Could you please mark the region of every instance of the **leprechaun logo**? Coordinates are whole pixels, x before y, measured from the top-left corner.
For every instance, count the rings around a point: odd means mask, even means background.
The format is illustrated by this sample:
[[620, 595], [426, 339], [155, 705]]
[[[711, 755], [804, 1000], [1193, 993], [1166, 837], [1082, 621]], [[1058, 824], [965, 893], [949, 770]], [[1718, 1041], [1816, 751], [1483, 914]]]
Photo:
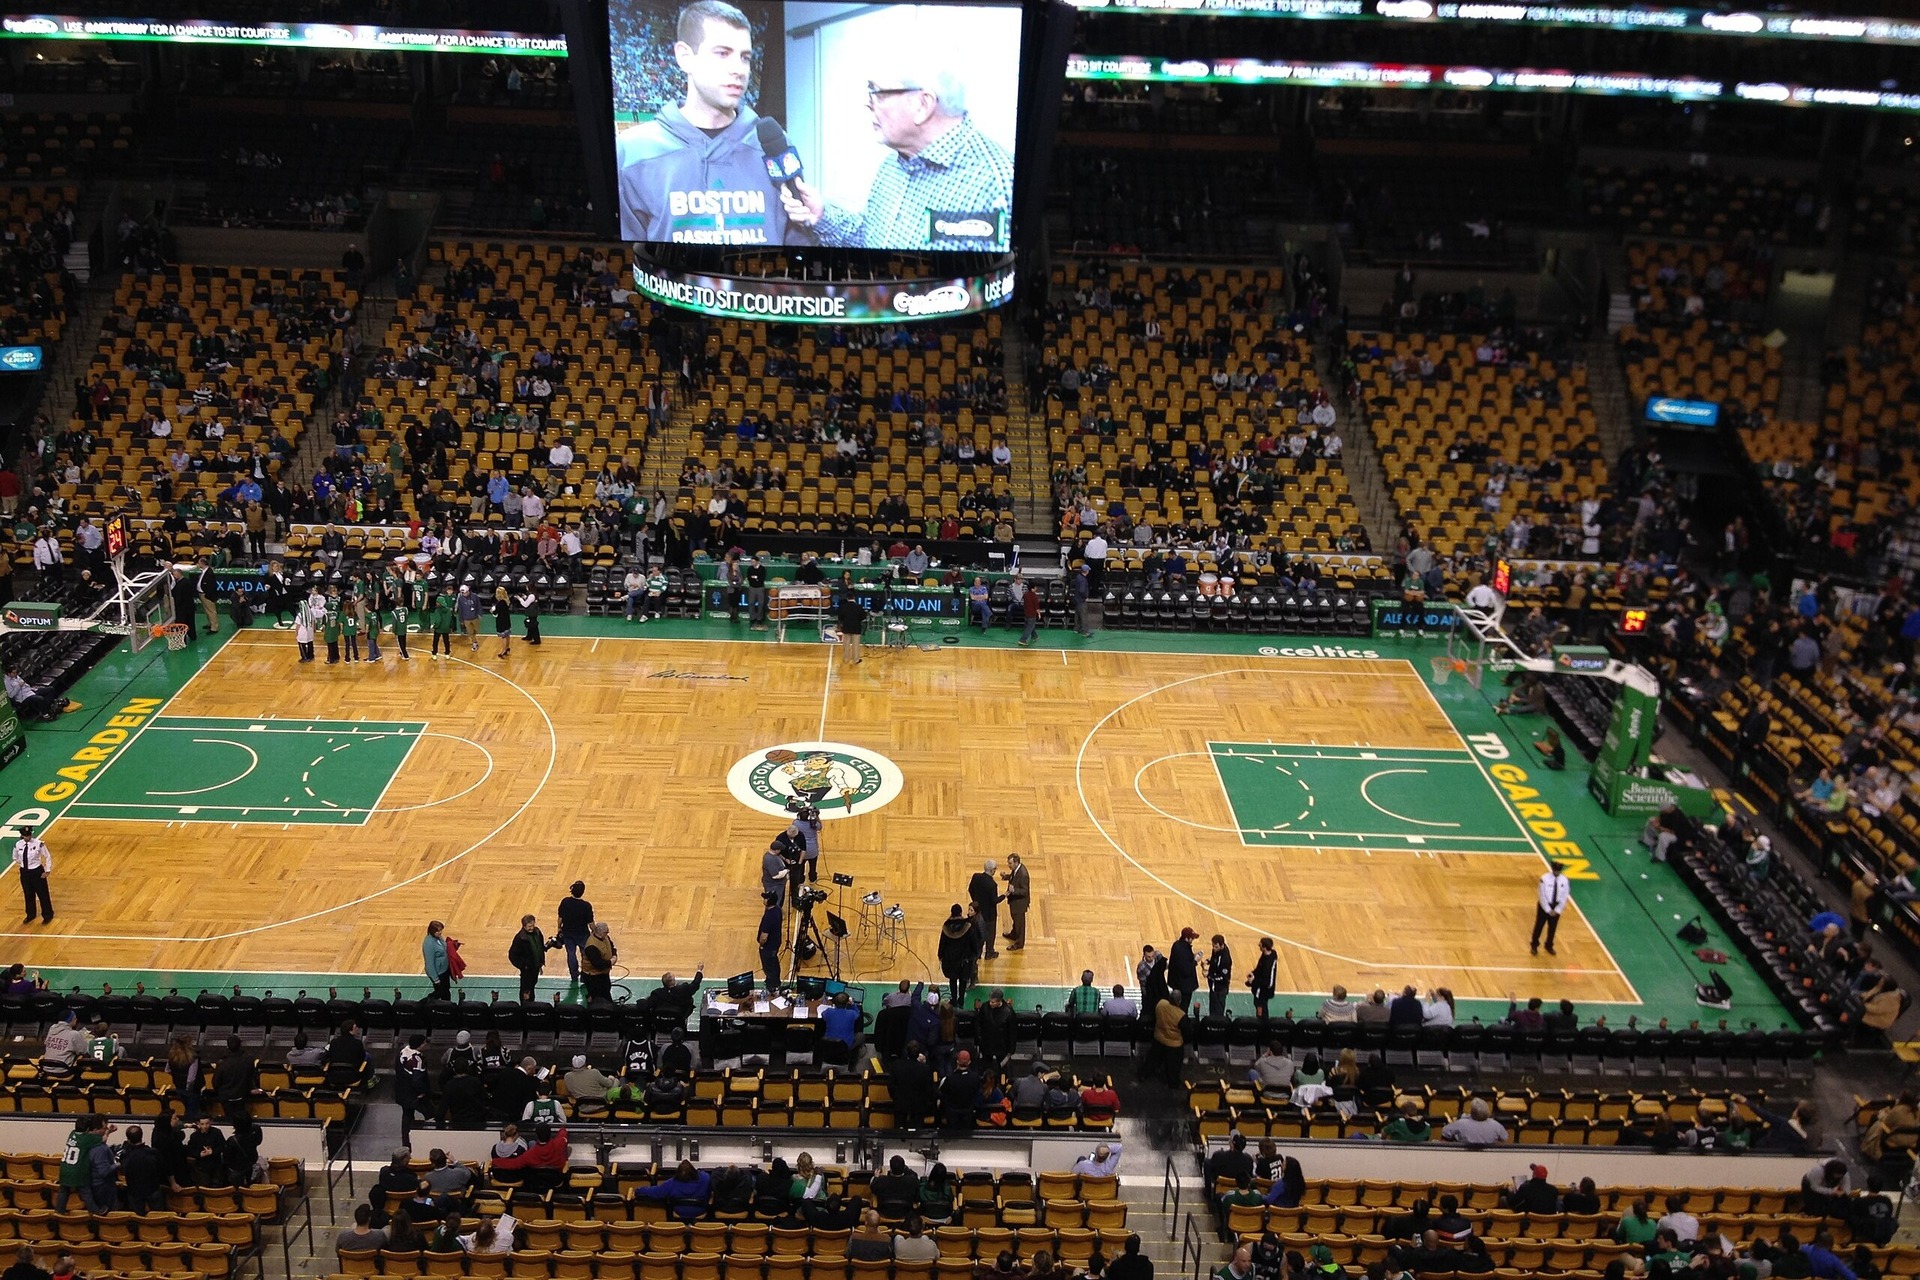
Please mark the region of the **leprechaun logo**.
[[733, 765], [728, 774], [728, 790], [742, 804], [767, 814], [784, 817], [807, 805], [818, 810], [823, 820], [843, 818], [875, 810], [891, 802], [900, 793], [904, 776], [894, 762], [866, 748], [838, 742], [798, 742], [782, 744], [744, 757]]

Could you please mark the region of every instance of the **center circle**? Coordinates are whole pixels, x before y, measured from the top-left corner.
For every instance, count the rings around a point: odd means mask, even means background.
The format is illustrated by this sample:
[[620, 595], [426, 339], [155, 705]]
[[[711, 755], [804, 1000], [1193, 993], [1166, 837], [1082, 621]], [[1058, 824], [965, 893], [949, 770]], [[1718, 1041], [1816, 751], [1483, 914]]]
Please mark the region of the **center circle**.
[[744, 806], [769, 815], [788, 818], [802, 804], [818, 809], [822, 821], [849, 817], [883, 808], [900, 794], [905, 775], [890, 759], [871, 750], [847, 743], [815, 741], [777, 744], [739, 759], [730, 769], [726, 781], [731, 795]]

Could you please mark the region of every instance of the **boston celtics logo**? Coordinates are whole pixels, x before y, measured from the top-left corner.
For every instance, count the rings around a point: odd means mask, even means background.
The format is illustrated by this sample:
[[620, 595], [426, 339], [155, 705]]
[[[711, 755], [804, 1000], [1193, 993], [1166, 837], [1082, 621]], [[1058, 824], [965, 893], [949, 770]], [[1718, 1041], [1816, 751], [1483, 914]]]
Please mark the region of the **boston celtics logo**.
[[739, 802], [766, 814], [784, 817], [804, 805], [817, 808], [823, 820], [849, 817], [881, 808], [898, 796], [903, 783], [902, 771], [887, 758], [864, 748], [837, 742], [786, 743], [745, 757], [734, 764], [728, 774], [728, 789]]

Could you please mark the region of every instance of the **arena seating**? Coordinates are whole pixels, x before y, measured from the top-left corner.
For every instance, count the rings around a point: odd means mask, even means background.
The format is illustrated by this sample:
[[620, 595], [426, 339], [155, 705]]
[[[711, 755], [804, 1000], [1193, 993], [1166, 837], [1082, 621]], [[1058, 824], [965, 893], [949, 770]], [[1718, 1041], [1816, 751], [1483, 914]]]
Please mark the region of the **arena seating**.
[[[11, 633], [0, 637], [0, 669], [14, 669], [30, 684], [43, 692], [64, 693], [96, 662], [118, 644], [117, 637], [77, 632], [57, 632], [50, 634]], [[25, 589], [15, 588], [13, 599], [60, 602], [67, 617], [79, 617], [89, 614], [101, 600], [103, 588], [77, 581], [61, 585], [40, 581]], [[30, 563], [30, 556], [21, 556], [19, 560]]]
[[59, 221], [62, 208], [71, 208], [78, 190], [70, 186], [27, 186], [8, 189], [0, 215], [0, 235], [4, 235], [6, 248], [0, 255], [0, 336], [7, 344], [58, 344], [66, 328], [65, 287], [58, 260], [67, 242]]
[[993, 449], [1008, 440], [999, 316], [992, 312], [980, 317], [898, 329], [790, 333], [726, 320], [707, 326], [703, 381], [689, 402], [697, 433], [682, 464], [676, 511], [704, 533], [708, 501], [732, 489], [746, 504], [739, 530], [747, 535], [832, 533], [922, 541], [987, 538], [994, 533], [994, 515], [1009, 505], [1011, 466], [993, 463]]
[[1249, 208], [1273, 204], [1279, 197], [1272, 180], [1280, 172], [1269, 154], [1069, 148], [1057, 152], [1055, 196], [1066, 205], [1069, 235], [1079, 251], [1140, 250], [1182, 259], [1244, 260], [1260, 256], [1246, 219]]
[[[1142, 523], [1175, 546], [1207, 544], [1224, 531], [1238, 548], [1283, 555], [1354, 553], [1370, 550], [1337, 453], [1327, 454], [1336, 434], [1313, 431], [1307, 454], [1279, 457], [1292, 423], [1268, 422], [1253, 390], [1216, 387], [1213, 373], [1269, 379], [1286, 402], [1306, 409], [1321, 388], [1309, 344], [1272, 314], [1283, 277], [1272, 269], [1197, 269], [1179, 272], [1129, 263], [1110, 266], [1088, 262], [1056, 268], [1054, 292], [1084, 301], [1055, 308], [1039, 378], [1029, 371], [1029, 399], [1044, 391], [1050, 466], [1056, 479], [1055, 511], [1080, 520], [1065, 531], [1078, 543], [1092, 536], [1087, 514], [1124, 517], [1118, 544], [1134, 542], [1125, 534]], [[1243, 452], [1251, 463], [1245, 487], [1201, 474], [1239, 475], [1226, 464]], [[1077, 391], [1063, 391], [1059, 380], [1070, 367], [1083, 382]], [[1145, 337], [1148, 321], [1162, 326], [1159, 338]]]
[[147, 77], [148, 68], [145, 60], [121, 60], [103, 51], [100, 45], [90, 42], [23, 59], [17, 68], [8, 66], [6, 89], [41, 94], [129, 94], [139, 90]]
[[51, 1266], [56, 1255], [70, 1255], [91, 1276], [139, 1272], [184, 1273], [213, 1279], [242, 1274], [263, 1252], [262, 1228], [284, 1221], [289, 1199], [304, 1193], [304, 1175], [296, 1160], [283, 1157], [269, 1161], [270, 1182], [244, 1187], [209, 1187], [169, 1193], [166, 1211], [89, 1213], [83, 1210], [60, 1212], [52, 1208], [62, 1159], [55, 1155], [9, 1153], [0, 1157], [5, 1169], [0, 1185], [0, 1256], [11, 1257], [22, 1244], [31, 1247], [42, 1265]]
[[1896, 272], [1875, 281], [1868, 299], [1868, 318], [1859, 342], [1829, 355], [1823, 420], [1818, 424], [1772, 424], [1742, 433], [1743, 445], [1781, 510], [1813, 547], [1828, 547], [1847, 555], [1883, 547], [1888, 532], [1920, 499], [1920, 475], [1912, 466], [1912, 437], [1920, 421], [1920, 383], [1913, 374], [1920, 354], [1920, 272], [1902, 276]]
[[1617, 336], [1632, 404], [1640, 405], [1653, 395], [1715, 401], [1736, 427], [1756, 415], [1775, 416], [1780, 397], [1781, 361], [1779, 353], [1765, 344], [1763, 335], [1731, 326], [1714, 326], [1704, 319], [1672, 328], [1627, 326]]
[[[510, 1213], [525, 1234], [525, 1247], [505, 1256], [468, 1255], [466, 1275], [540, 1274], [611, 1276], [679, 1280], [724, 1266], [727, 1276], [798, 1280], [804, 1275], [846, 1275], [850, 1230], [797, 1225], [757, 1204], [737, 1212], [706, 1210], [692, 1223], [672, 1216], [664, 1205], [637, 1193], [672, 1174], [672, 1165], [574, 1163], [557, 1189], [537, 1191], [489, 1179], [476, 1183], [455, 1205], [465, 1223]], [[853, 1275], [915, 1277], [972, 1275], [976, 1258], [988, 1265], [1002, 1248], [1027, 1256], [1040, 1249], [1082, 1266], [1096, 1248], [1115, 1255], [1127, 1237], [1127, 1205], [1119, 1199], [1116, 1177], [954, 1170], [955, 1198], [943, 1222], [929, 1213], [928, 1232], [940, 1251], [939, 1261], [918, 1265], [852, 1263]], [[340, 1250], [341, 1275], [416, 1274], [420, 1264], [431, 1274], [462, 1274], [458, 1268], [435, 1271], [437, 1254]], [[822, 1167], [827, 1196], [858, 1204], [871, 1199], [869, 1171]], [[898, 1225], [899, 1216], [883, 1211], [883, 1220]], [[388, 1193], [390, 1206], [397, 1207], [397, 1193]]]
[[[6, 1077], [0, 1092], [0, 1114], [83, 1114], [153, 1116], [169, 1110], [183, 1115], [187, 1107], [168, 1073], [165, 1059], [122, 1058], [105, 1067], [85, 1065], [72, 1076], [55, 1076], [42, 1071], [36, 1059], [0, 1059]], [[256, 1065], [260, 1088], [253, 1102], [258, 1118], [318, 1119], [331, 1125], [343, 1124], [360, 1100], [358, 1087], [333, 1088], [323, 1072], [294, 1072], [282, 1067]]]
[[[149, 521], [161, 520], [165, 503], [184, 513], [197, 503], [211, 516], [216, 496], [236, 481], [254, 456], [266, 456], [270, 475], [299, 441], [342, 339], [328, 312], [336, 303], [352, 309], [358, 300], [337, 271], [183, 266], [142, 277], [126, 276], [115, 293], [118, 325], [102, 334], [88, 376], [104, 402], [95, 420], [77, 413], [71, 427], [92, 437], [78, 482], [59, 478], [57, 491], [70, 515], [99, 517], [123, 505]], [[212, 550], [229, 529], [180, 518], [171, 528], [144, 526], [147, 537], [135, 551], [183, 557]], [[247, 421], [235, 414], [235, 402], [248, 387], [259, 397], [259, 410]], [[142, 430], [141, 422], [149, 412], [172, 426], [164, 439]], [[223, 441], [205, 439], [204, 426], [217, 419], [227, 426]], [[176, 471], [168, 456], [175, 452], [186, 466]]]
[[[425, 284], [388, 327], [385, 356], [391, 358], [416, 345], [434, 348], [418, 357], [423, 367], [418, 373], [388, 368], [377, 358], [362, 398], [372, 413], [356, 414], [358, 446], [385, 458], [412, 426], [426, 424], [437, 409], [468, 411], [475, 403], [444, 356], [461, 330], [470, 329], [481, 350], [503, 352], [498, 368], [504, 405], [516, 376], [529, 371], [536, 346], [554, 356], [554, 393], [542, 416], [553, 442], [566, 438], [575, 446], [575, 462], [555, 479], [549, 512], [557, 520], [575, 517], [597, 500], [587, 481], [610, 463], [640, 469], [645, 453], [644, 386], [661, 378], [658, 356], [610, 339], [602, 316], [593, 308], [577, 306], [571, 294], [587, 281], [575, 254], [554, 246], [434, 242], [430, 260], [448, 271], [446, 284]], [[516, 414], [512, 425], [469, 416], [459, 424], [458, 445], [446, 451], [446, 474], [433, 476], [436, 492], [466, 508], [462, 485], [473, 472], [496, 467], [517, 478], [530, 473], [537, 429], [517, 416], [530, 402], [505, 406]], [[414, 485], [395, 475], [401, 510], [423, 513]], [[616, 276], [626, 269], [622, 252], [617, 249], [608, 254], [608, 270]], [[467, 523], [501, 525], [497, 509]]]
[[1920, 218], [1920, 199], [1910, 190], [1883, 183], [1871, 183], [1857, 187], [1853, 198], [1847, 233], [1849, 245], [1858, 250], [1892, 255], [1913, 254], [1916, 242], [1916, 218]]
[[[1550, 1274], [1596, 1280], [1615, 1259], [1634, 1264], [1641, 1247], [1615, 1241], [1611, 1232], [1635, 1200], [1645, 1200], [1655, 1218], [1669, 1196], [1681, 1196], [1700, 1223], [1703, 1238], [1722, 1235], [1738, 1244], [1790, 1232], [1803, 1241], [1825, 1229], [1838, 1247], [1852, 1244], [1852, 1232], [1845, 1218], [1789, 1210], [1799, 1200], [1795, 1194], [1716, 1186], [1597, 1187], [1601, 1213], [1533, 1215], [1496, 1208], [1507, 1185], [1328, 1180], [1317, 1185], [1309, 1180], [1309, 1194], [1321, 1197], [1292, 1209], [1229, 1205], [1225, 1216], [1228, 1234], [1246, 1242], [1276, 1232], [1283, 1248], [1303, 1250], [1315, 1244], [1326, 1244], [1338, 1266], [1355, 1269], [1386, 1262], [1391, 1250], [1414, 1243], [1391, 1236], [1417, 1199], [1437, 1206], [1442, 1196], [1452, 1196], [1500, 1274]], [[1920, 1247], [1870, 1247], [1869, 1255], [1887, 1276], [1908, 1276], [1920, 1268]]]
[[1631, 234], [1662, 235], [1722, 241], [1751, 240], [1780, 245], [1816, 243], [1821, 233], [1817, 219], [1822, 192], [1810, 181], [1791, 178], [1767, 178], [1712, 171], [1601, 167], [1580, 173], [1587, 221]]
[[[1500, 337], [1415, 337], [1367, 333], [1355, 348], [1366, 411], [1373, 416], [1383, 469], [1403, 521], [1424, 525], [1424, 536], [1439, 557], [1477, 557], [1492, 548], [1511, 556], [1584, 557], [1579, 506], [1583, 500], [1604, 500], [1610, 492], [1585, 370], [1550, 334], [1513, 341]], [[1432, 376], [1419, 374], [1430, 362]]]
[[1748, 1101], [1785, 1113], [1792, 1103], [1768, 1104], [1763, 1093], [1699, 1093], [1645, 1093], [1629, 1090], [1587, 1089], [1516, 1089], [1427, 1086], [1386, 1089], [1373, 1094], [1330, 1097], [1308, 1108], [1264, 1095], [1244, 1079], [1215, 1078], [1187, 1083], [1195, 1140], [1202, 1143], [1237, 1131], [1250, 1140], [1265, 1137], [1279, 1140], [1377, 1138], [1404, 1104], [1412, 1102], [1437, 1130], [1464, 1113], [1475, 1098], [1488, 1102], [1494, 1118], [1507, 1126], [1512, 1141], [1522, 1145], [1587, 1146], [1650, 1145], [1656, 1128], [1668, 1134], [1704, 1119], [1719, 1125], [1736, 1108], [1752, 1123], [1760, 1123]]
[[448, 222], [477, 229], [495, 228], [540, 232], [579, 232], [589, 230], [591, 219], [581, 191], [584, 162], [578, 130], [570, 125], [529, 125], [508, 131], [457, 128], [417, 139], [408, 163], [435, 185], [472, 192], [471, 206], [450, 216]]
[[1763, 303], [1770, 289], [1771, 252], [1748, 244], [1706, 244], [1664, 241], [1630, 241], [1624, 246], [1629, 272], [1625, 285], [1632, 293], [1636, 319], [1644, 324], [1689, 326], [1695, 319], [1756, 321], [1758, 304]]
[[[694, 1074], [685, 1104], [670, 1108], [626, 1107], [581, 1110], [578, 1100], [566, 1098], [564, 1088], [555, 1095], [577, 1120], [604, 1123], [684, 1124], [695, 1128], [815, 1129], [888, 1131], [897, 1128], [896, 1103], [885, 1073], [875, 1069], [859, 1074], [826, 1068], [792, 1069], [744, 1067], [701, 1071]], [[1085, 1108], [1053, 1114], [1011, 1112], [1008, 1128], [1105, 1132], [1113, 1129], [1113, 1112]], [[1081, 1076], [1078, 1084], [1112, 1083], [1110, 1079]]]
[[44, 112], [30, 114], [22, 112], [0, 117], [0, 169], [13, 179], [56, 179], [79, 175], [91, 177], [113, 172], [123, 165], [132, 152], [136, 137], [134, 121], [119, 112], [64, 113]]

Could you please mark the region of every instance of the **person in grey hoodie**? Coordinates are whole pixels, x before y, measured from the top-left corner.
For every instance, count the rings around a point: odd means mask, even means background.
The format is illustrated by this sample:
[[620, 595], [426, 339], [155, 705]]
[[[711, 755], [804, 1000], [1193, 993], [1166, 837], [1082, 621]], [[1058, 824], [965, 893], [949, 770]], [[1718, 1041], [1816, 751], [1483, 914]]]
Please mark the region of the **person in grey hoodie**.
[[[622, 239], [736, 246], [789, 244], [791, 230], [756, 130], [757, 114], [744, 102], [753, 78], [753, 35], [747, 16], [724, 0], [695, 0], [681, 8], [676, 29], [675, 58], [687, 79], [684, 101], [664, 107], [653, 119], [626, 131], [619, 138], [619, 201]], [[812, 233], [793, 227], [796, 243], [814, 244]]]

